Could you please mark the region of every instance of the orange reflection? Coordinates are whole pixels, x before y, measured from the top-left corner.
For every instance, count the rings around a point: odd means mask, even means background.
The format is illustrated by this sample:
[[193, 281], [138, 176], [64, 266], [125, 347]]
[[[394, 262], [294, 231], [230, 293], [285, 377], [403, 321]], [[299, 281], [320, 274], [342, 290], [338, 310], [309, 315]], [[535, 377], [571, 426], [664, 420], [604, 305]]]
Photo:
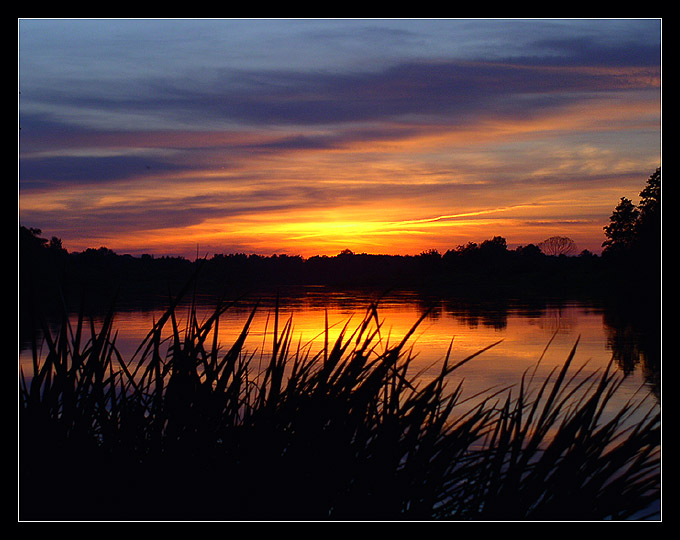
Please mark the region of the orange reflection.
[[[534, 372], [539, 382], [553, 370], [561, 368], [574, 345], [578, 342], [572, 373], [583, 367], [581, 378], [604, 369], [612, 357], [602, 313], [576, 304], [564, 305], [531, 310], [519, 306], [492, 310], [443, 301], [426, 304], [410, 293], [394, 293], [379, 304], [378, 315], [381, 324], [378, 351], [401, 340], [421, 317], [426, 307], [432, 307], [430, 315], [424, 319], [408, 343], [414, 357], [411, 367], [412, 375], [419, 374], [425, 380], [438, 373], [451, 346], [450, 363], [456, 363], [495, 343], [500, 342], [451, 374], [451, 385], [463, 381], [464, 396], [473, 396], [493, 388], [517, 388], [523, 376], [530, 377]], [[289, 317], [292, 323], [291, 351], [309, 352], [310, 356], [322, 352], [326, 338], [324, 331], [326, 315], [329, 327], [328, 339], [331, 346], [347, 324], [346, 340], [360, 326], [371, 298], [370, 294], [350, 292], [331, 292], [311, 288], [281, 302], [279, 318], [279, 332]], [[117, 332], [116, 344], [124, 359], [129, 362], [133, 353], [161, 314], [162, 309], [148, 311], [119, 312], [115, 315], [114, 328]], [[263, 303], [254, 317], [244, 348], [255, 356], [255, 368], [260, 358], [265, 363], [272, 346], [274, 322], [274, 299], [263, 295]], [[227, 311], [219, 323], [220, 346], [225, 352], [240, 333], [253, 307], [243, 304]], [[621, 401], [630, 399], [644, 386], [644, 379], [639, 369], [627, 377], [619, 395]], [[210, 302], [198, 306], [198, 321], [206, 321], [214, 308]], [[179, 327], [183, 327], [189, 316], [189, 305], [183, 305], [177, 311]], [[21, 352], [21, 365], [28, 373], [31, 365], [30, 352]], [[370, 329], [376, 329], [376, 322], [372, 321]], [[165, 336], [170, 337], [171, 330], [167, 328]], [[212, 343], [212, 336], [205, 342]]]

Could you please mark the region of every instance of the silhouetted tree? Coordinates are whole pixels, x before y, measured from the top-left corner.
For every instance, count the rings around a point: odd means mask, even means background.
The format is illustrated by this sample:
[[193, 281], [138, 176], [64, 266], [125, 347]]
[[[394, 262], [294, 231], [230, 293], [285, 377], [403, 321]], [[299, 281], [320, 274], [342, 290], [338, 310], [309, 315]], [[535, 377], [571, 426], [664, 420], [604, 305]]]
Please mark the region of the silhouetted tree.
[[602, 245], [604, 248], [603, 253], [610, 253], [626, 251], [632, 247], [635, 237], [637, 220], [639, 215], [639, 211], [629, 198], [622, 197], [619, 203], [614, 210], [610, 218], [610, 224], [603, 228], [607, 239]]
[[20, 330], [23, 339], [30, 334], [29, 330], [33, 324], [32, 320], [27, 319], [38, 301], [44, 304], [54, 301], [58, 296], [57, 290], [61, 287], [63, 275], [66, 267], [68, 253], [63, 247], [60, 239], [53, 236], [49, 242], [46, 238], [41, 237], [42, 231], [37, 228], [31, 228], [19, 225], [19, 308], [22, 328]]
[[657, 168], [655, 172], [650, 176], [645, 187], [640, 193], [639, 214], [636, 225], [636, 242], [641, 250], [651, 254], [650, 252], [654, 251], [660, 254], [661, 240], [661, 185], [660, 187], [661, 175], [660, 168]]
[[518, 246], [515, 250], [515, 252], [523, 257], [536, 257], [544, 255], [540, 248], [536, 245], [531, 243], [525, 246]]
[[52, 236], [49, 243], [48, 248], [50, 249], [59, 251], [63, 250], [62, 241], [58, 237]]
[[500, 236], [494, 236], [492, 239], [483, 241], [480, 246], [480, 250], [491, 253], [501, 253], [507, 251], [507, 243], [505, 238]]
[[437, 249], [431, 249], [423, 251], [419, 254], [419, 257], [426, 258], [431, 258], [438, 259], [442, 256], [441, 255]]
[[49, 241], [45, 238], [41, 237], [42, 231], [38, 228], [28, 228], [21, 225], [19, 231], [20, 262], [29, 263], [28, 257], [32, 258], [30, 262], [33, 264], [40, 264], [34, 257], [61, 256], [66, 254], [66, 250], [63, 248], [61, 239], [53, 235]]
[[573, 255], [576, 251], [576, 244], [571, 238], [559, 236], [553, 236], [538, 244], [539, 249], [545, 254], [553, 256], [566, 255]]
[[468, 242], [468, 243], [464, 245], [459, 245], [456, 250], [460, 253], [466, 253], [475, 251], [479, 248], [478, 247], [477, 243], [473, 242]]
[[610, 218], [610, 224], [604, 227], [605, 234], [608, 239], [601, 245], [604, 247], [603, 254], [624, 254], [634, 255], [639, 258], [660, 255], [661, 239], [661, 169], [657, 168], [655, 172], [649, 177], [645, 186], [640, 193], [640, 202], [637, 208], [629, 199], [622, 197]]
[[19, 231], [19, 242], [20, 248], [24, 251], [39, 249], [47, 245], [47, 240], [41, 237], [42, 231], [38, 228], [20, 226]]

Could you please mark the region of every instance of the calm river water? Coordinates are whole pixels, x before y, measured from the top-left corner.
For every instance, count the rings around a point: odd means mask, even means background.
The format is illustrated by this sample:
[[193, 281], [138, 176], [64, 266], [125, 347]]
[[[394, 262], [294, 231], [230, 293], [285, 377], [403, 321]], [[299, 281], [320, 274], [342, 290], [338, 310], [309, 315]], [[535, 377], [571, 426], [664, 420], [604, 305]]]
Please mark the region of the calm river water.
[[[518, 386], [524, 374], [535, 373], [538, 386], [550, 372], [561, 368], [573, 347], [577, 344], [571, 370], [574, 374], [581, 368], [578, 379], [603, 370], [610, 364], [623, 379], [622, 385], [605, 412], [605, 419], [631, 400], [644, 403], [627, 422], [634, 425], [651, 409], [660, 409], [659, 343], [656, 348], [643, 344], [643, 335], [624, 318], [592, 303], [580, 302], [471, 302], [441, 298], [427, 298], [415, 292], [402, 291], [384, 296], [377, 305], [382, 339], [393, 345], [404, 337], [423, 314], [428, 313], [409, 341], [416, 358], [412, 364], [412, 373], [419, 372], [423, 380], [437, 374], [450, 347], [450, 363], [458, 362], [492, 344], [496, 345], [480, 354], [450, 375], [451, 390], [462, 381], [463, 396], [471, 398], [463, 407], [469, 408], [489, 390]], [[371, 301], [377, 297], [374, 291], [344, 291], [313, 287], [289, 291], [279, 298], [279, 330], [290, 316], [292, 323], [293, 350], [299, 345], [313, 354], [323, 350], [325, 321], [327, 316], [329, 328], [329, 339], [332, 343], [346, 324], [350, 333], [360, 325]], [[257, 358], [271, 350], [276, 295], [263, 293], [251, 295], [226, 311], [218, 323], [221, 349], [226, 350], [240, 333], [257, 300], [259, 304], [244, 347]], [[129, 361], [137, 348], [164, 311], [163, 304], [156, 308], [140, 307], [122, 309], [115, 315], [113, 327], [117, 333], [116, 346], [125, 360]], [[198, 321], [206, 320], [215, 310], [215, 300], [209, 297], [198, 297], [197, 304]], [[31, 351], [20, 346], [20, 364], [27, 375], [31, 369]], [[189, 302], [177, 310], [180, 330], [186, 322], [190, 309]]]
[[[574, 345], [578, 342], [572, 370], [584, 367], [582, 374], [604, 369], [613, 358], [615, 369], [626, 376], [615, 404], [643, 394], [656, 394], [652, 401], [658, 401], [658, 362], [650, 362], [638, 342], [638, 334], [611, 322], [602, 308], [581, 302], [500, 303], [468, 302], [438, 298], [426, 298], [414, 292], [402, 291], [386, 295], [379, 302], [378, 309], [382, 338], [392, 344], [400, 340], [429, 308], [428, 314], [409, 341], [416, 358], [411, 366], [425, 378], [439, 370], [449, 348], [451, 362], [457, 362], [496, 342], [501, 342], [476, 357], [450, 376], [456, 383], [462, 379], [465, 392], [472, 395], [485, 390], [519, 384], [524, 373], [537, 369], [539, 380], [551, 370], [562, 366]], [[333, 341], [348, 320], [350, 332], [359, 326], [370, 302], [378, 297], [375, 292], [362, 290], [341, 291], [315, 287], [287, 291], [279, 300], [279, 327], [291, 316], [293, 327], [293, 341], [315, 353], [323, 348], [325, 317], [329, 317], [329, 340]], [[219, 331], [222, 348], [227, 348], [241, 331], [257, 299], [259, 303], [246, 343], [247, 351], [266, 354], [272, 341], [275, 294], [264, 293], [251, 295], [226, 311], [220, 320]], [[160, 306], [156, 308], [121, 309], [114, 318], [114, 330], [118, 333], [116, 344], [124, 359], [128, 360], [165, 309]], [[197, 300], [199, 322], [208, 317], [215, 307], [214, 299], [206, 297]], [[30, 369], [30, 351], [22, 350], [19, 359], [25, 370]], [[190, 307], [184, 304], [178, 311], [180, 325], [185, 322]]]

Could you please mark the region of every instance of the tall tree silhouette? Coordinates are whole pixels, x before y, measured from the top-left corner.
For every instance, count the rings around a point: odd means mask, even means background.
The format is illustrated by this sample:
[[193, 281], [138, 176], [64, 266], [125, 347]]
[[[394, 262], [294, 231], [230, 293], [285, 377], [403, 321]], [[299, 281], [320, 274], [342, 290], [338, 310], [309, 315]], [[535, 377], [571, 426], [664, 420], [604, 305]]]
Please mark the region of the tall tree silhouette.
[[637, 220], [640, 212], [629, 198], [622, 197], [610, 217], [610, 224], [603, 228], [607, 239], [602, 245], [604, 249], [603, 253], [608, 254], [626, 252], [632, 248], [635, 240]]
[[657, 168], [655, 172], [648, 178], [646, 185], [640, 193], [640, 202], [637, 208], [630, 199], [622, 197], [610, 218], [610, 223], [603, 228], [607, 239], [602, 245], [604, 249], [603, 254], [618, 254], [623, 253], [642, 258], [651, 256], [660, 255], [661, 243], [661, 169]]
[[655, 252], [660, 253], [661, 241], [661, 171], [659, 168], [650, 176], [644, 189], [640, 192], [639, 215], [636, 230], [637, 241], [640, 245], [640, 249], [648, 253]]

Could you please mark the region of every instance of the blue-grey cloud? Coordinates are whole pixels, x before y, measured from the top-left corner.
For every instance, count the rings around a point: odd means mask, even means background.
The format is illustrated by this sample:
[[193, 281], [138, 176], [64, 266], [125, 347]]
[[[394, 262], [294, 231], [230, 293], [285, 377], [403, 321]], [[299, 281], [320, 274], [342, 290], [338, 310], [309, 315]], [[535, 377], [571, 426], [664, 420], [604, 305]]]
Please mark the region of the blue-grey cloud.
[[[641, 78], [629, 79], [615, 73], [556, 70], [518, 64], [493, 64], [450, 62], [415, 62], [397, 65], [376, 73], [342, 74], [273, 71], [267, 72], [225, 72], [205, 79], [200, 85], [180, 79], [158, 79], [148, 82], [144, 90], [128, 95], [110, 96], [75, 92], [53, 98], [52, 105], [98, 111], [103, 116], [131, 118], [131, 128], [143, 128], [151, 117], [185, 126], [192, 125], [197, 129], [236, 122], [248, 125], [278, 124], [311, 125], [392, 120], [410, 115], [446, 117], [448, 122], [465, 122], [491, 113], [509, 118], [518, 118], [549, 108], [575, 102], [581, 93], [629, 91], [650, 88], [659, 67], [651, 67], [647, 81]], [[135, 114], [140, 123], [135, 125]]]
[[141, 156], [76, 157], [70, 156], [53, 157], [26, 159], [19, 162], [19, 179], [25, 188], [43, 187], [57, 183], [93, 183], [116, 180], [147, 174], [152, 170], [154, 174], [187, 168], [185, 166], [179, 167], [162, 160]]
[[573, 66], [640, 67], [659, 67], [661, 63], [661, 51], [660, 42], [655, 42], [653, 38], [649, 43], [632, 42], [625, 39], [613, 44], [599, 43], [593, 38], [577, 37], [579, 38], [546, 39], [535, 42], [536, 47], [553, 51], [555, 53], [543, 58], [530, 58], [534, 64]]
[[[551, 38], [538, 31], [538, 39], [526, 41], [522, 54], [503, 57], [501, 51], [476, 57], [470, 54], [463, 58], [436, 56], [378, 63], [355, 69], [303, 69], [293, 61], [282, 64], [275, 69], [270, 66], [245, 68], [243, 63], [219, 65], [214, 58], [195, 60], [203, 68], [191, 67], [180, 54], [175, 67], [169, 63], [167, 69], [131, 70], [129, 61], [102, 58], [101, 62], [112, 69], [105, 78], [74, 68], [64, 75], [62, 84], [39, 82], [27, 67], [25, 97], [28, 111], [37, 103], [44, 110], [52, 110], [68, 122], [68, 114], [75, 114], [73, 121], [91, 121], [99, 115], [102, 128], [108, 121], [119, 129], [126, 123], [133, 129], [141, 129], [151, 123], [199, 127], [241, 122], [253, 125], [283, 123], [301, 125], [383, 120], [406, 115], [447, 115], [448, 121], [461, 121], [483, 112], [520, 116], [528, 111], [557, 106], [581, 92], [629, 90], [632, 82], [616, 74], [548, 69], [563, 66], [637, 67], [650, 69], [650, 77], [660, 72], [660, 43], [652, 22], [646, 42], [630, 32], [624, 40], [613, 41], [605, 31], [602, 36], [581, 33], [572, 38], [559, 32]], [[407, 31], [406, 27], [360, 26], [351, 39], [347, 25], [324, 38], [310, 26], [303, 27], [311, 48], [321, 40], [367, 43], [366, 34], [388, 36], [387, 42], [426, 40], [418, 21], [413, 24], [418, 31]], [[123, 59], [136, 58], [142, 52], [126, 41]], [[289, 41], [303, 50], [305, 42], [299, 37]], [[490, 22], [489, 27], [514, 27], [512, 22], [499, 26], [497, 22]], [[454, 20], [451, 28], [461, 28]]]

